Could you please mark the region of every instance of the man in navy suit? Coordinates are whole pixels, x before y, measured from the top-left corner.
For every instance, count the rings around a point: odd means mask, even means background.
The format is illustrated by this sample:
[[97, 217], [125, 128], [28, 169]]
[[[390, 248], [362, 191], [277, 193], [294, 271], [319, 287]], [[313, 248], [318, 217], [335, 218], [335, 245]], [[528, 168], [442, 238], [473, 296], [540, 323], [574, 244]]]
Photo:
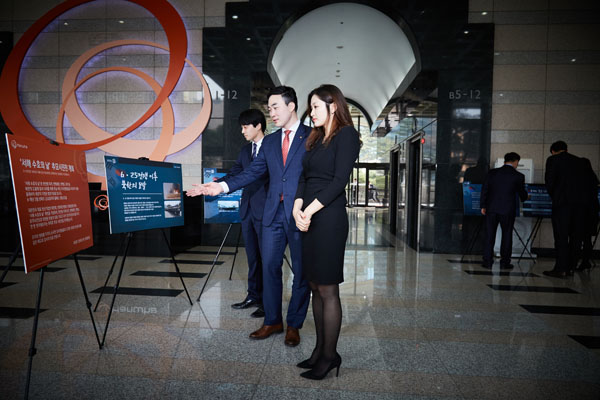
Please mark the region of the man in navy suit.
[[285, 344], [289, 346], [297, 346], [300, 341], [299, 331], [305, 319], [310, 299], [310, 293], [307, 282], [302, 276], [301, 233], [297, 228], [292, 217], [293, 204], [299, 178], [302, 171], [302, 161], [305, 151], [305, 142], [310, 132], [310, 128], [300, 123], [297, 114], [297, 98], [294, 89], [280, 85], [269, 92], [268, 103], [269, 114], [274, 124], [281, 129], [264, 138], [261, 151], [251, 165], [238, 175], [219, 183], [208, 183], [200, 187], [204, 194], [214, 196], [224, 192], [235, 191], [250, 184], [268, 172], [269, 183], [263, 218], [262, 246], [263, 266], [263, 303], [265, 314], [263, 326], [249, 335], [253, 339], [264, 339], [275, 333], [283, 333], [282, 306], [282, 267], [285, 248], [289, 245], [291, 254], [293, 275], [292, 292], [286, 319], [287, 325]]
[[484, 247], [483, 264], [485, 268], [491, 269], [493, 262], [493, 253], [497, 227], [499, 223], [502, 231], [501, 247], [500, 252], [501, 256], [500, 269], [512, 269], [511, 259], [512, 249], [512, 233], [516, 215], [517, 201], [517, 196], [524, 202], [528, 197], [525, 187], [525, 176], [516, 170], [520, 157], [517, 153], [511, 152], [504, 155], [504, 166], [489, 171], [483, 184], [481, 196], [481, 213], [485, 215], [486, 229], [486, 239]]
[[553, 269], [542, 273], [548, 276], [560, 278], [564, 278], [572, 274], [573, 269], [577, 266], [582, 240], [582, 233], [585, 226], [584, 221], [586, 217], [585, 211], [589, 202], [585, 192], [589, 184], [586, 184], [586, 174], [583, 160], [568, 152], [568, 145], [563, 141], [556, 141], [551, 146], [550, 151], [552, 155], [546, 160], [545, 181], [546, 187], [552, 200], [552, 222], [556, 255], [556, 263]]
[[[240, 208], [241, 228], [244, 239], [248, 265], [248, 289], [246, 298], [241, 302], [232, 304], [233, 309], [244, 309], [255, 306], [259, 307], [250, 316], [257, 318], [264, 318], [264, 313], [262, 302], [263, 283], [262, 278], [262, 261], [261, 257], [262, 221], [266, 196], [266, 189], [268, 185], [268, 176], [266, 175], [245, 187], [242, 194]], [[260, 151], [266, 127], [266, 121], [262, 112], [255, 109], [250, 109], [242, 112], [238, 118], [241, 130], [246, 140], [250, 142], [242, 148], [235, 163], [226, 176], [217, 180], [217, 182], [225, 181], [239, 174], [248, 167]]]

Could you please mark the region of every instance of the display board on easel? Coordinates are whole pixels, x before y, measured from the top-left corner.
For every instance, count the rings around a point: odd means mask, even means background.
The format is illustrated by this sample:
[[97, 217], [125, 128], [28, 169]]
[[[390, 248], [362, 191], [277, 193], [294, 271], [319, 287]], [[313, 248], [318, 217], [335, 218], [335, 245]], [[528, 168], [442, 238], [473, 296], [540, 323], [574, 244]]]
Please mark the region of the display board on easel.
[[110, 231], [116, 233], [180, 226], [184, 225], [184, 219], [181, 164], [110, 156], [104, 155], [105, 169], [108, 190]]
[[53, 145], [46, 141], [37, 140], [6, 134], [12, 179], [13, 184], [24, 263], [26, 273], [39, 269], [54, 261], [78, 252], [93, 245], [91, 217], [87, 177], [85, 153], [71, 149]]

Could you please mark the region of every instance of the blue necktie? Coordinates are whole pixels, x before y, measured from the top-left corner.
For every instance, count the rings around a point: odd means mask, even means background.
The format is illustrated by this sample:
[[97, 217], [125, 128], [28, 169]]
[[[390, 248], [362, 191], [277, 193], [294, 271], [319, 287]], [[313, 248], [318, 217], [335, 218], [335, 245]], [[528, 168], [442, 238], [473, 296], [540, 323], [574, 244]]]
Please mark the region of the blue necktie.
[[254, 159], [256, 158], [257, 154], [257, 144], [255, 143], [253, 143], [252, 148], [252, 153], [251, 158]]

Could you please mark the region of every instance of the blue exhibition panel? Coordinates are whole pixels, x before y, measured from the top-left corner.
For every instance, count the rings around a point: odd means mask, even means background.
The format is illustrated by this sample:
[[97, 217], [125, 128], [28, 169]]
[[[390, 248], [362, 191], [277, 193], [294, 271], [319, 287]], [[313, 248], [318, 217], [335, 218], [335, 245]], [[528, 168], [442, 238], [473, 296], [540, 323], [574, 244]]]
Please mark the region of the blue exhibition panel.
[[180, 226], [184, 225], [184, 218], [181, 164], [108, 156], [104, 155], [105, 169], [108, 190], [110, 230], [112, 234], [117, 233]]
[[[224, 194], [217, 196], [204, 196], [204, 222], [208, 224], [211, 223], [221, 223], [226, 224], [237, 223], [241, 222], [239, 212], [241, 200], [242, 190], [239, 190], [232, 193]], [[204, 168], [203, 173], [203, 182], [206, 183], [214, 181], [225, 176], [227, 174], [219, 171], [215, 168]]]
[[523, 203], [523, 216], [528, 217], [551, 217], [552, 213], [552, 200], [544, 184], [526, 184], [525, 186], [530, 198]]

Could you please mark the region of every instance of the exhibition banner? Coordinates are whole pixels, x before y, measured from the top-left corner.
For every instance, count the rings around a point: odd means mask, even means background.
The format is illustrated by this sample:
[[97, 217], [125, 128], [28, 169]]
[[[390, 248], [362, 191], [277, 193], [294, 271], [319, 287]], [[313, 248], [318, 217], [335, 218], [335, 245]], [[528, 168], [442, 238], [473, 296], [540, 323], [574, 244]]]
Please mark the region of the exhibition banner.
[[104, 155], [107, 187], [110, 229], [111, 233], [117, 233], [178, 226], [184, 225], [184, 219], [181, 164], [117, 157]]
[[551, 217], [552, 213], [552, 200], [544, 184], [525, 184], [526, 190], [531, 197], [523, 203], [523, 216], [528, 217]]
[[16, 135], [6, 134], [7, 144], [17, 211], [21, 242], [26, 273], [30, 272], [45, 266], [54, 261], [87, 248], [93, 245], [90, 206], [85, 153], [52, 144], [47, 142], [25, 138]]
[[464, 181], [462, 187], [463, 185], [463, 211], [464, 215], [475, 216], [482, 216], [481, 211], [480, 200], [481, 196], [482, 184], [473, 184], [467, 181]]
[[[204, 223], [223, 223], [228, 224], [240, 222], [239, 210], [241, 200], [242, 190], [239, 190], [232, 193], [224, 194], [217, 196], [204, 196]], [[214, 181], [225, 176], [227, 174], [223, 172], [218, 172], [216, 168], [204, 168], [203, 173], [203, 182], [206, 183]]]

